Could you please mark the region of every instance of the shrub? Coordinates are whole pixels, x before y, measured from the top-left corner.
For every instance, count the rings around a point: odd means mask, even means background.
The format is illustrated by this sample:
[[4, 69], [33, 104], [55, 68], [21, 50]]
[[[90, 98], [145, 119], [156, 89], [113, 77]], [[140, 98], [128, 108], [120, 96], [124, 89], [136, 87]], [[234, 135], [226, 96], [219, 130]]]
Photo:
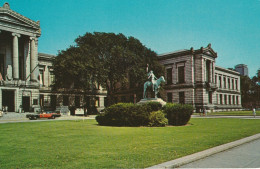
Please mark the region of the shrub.
[[166, 115], [167, 115], [168, 123], [171, 125], [179, 126], [184, 125], [186, 125], [190, 119], [193, 112], [193, 107], [192, 105], [188, 105], [176, 104], [168, 103], [164, 106], [163, 110]]
[[165, 116], [163, 112], [163, 111], [160, 110], [160, 111], [151, 112], [150, 114], [149, 121], [149, 126], [154, 127], [163, 127], [167, 125], [168, 124], [168, 120], [169, 119], [165, 118]]
[[[137, 105], [132, 103], [120, 103], [116, 104], [104, 109], [104, 113], [100, 114], [101, 115], [96, 116], [96, 119], [99, 124], [99, 125], [118, 126], [146, 126], [150, 125], [152, 126], [156, 125], [160, 125], [160, 123], [164, 123], [165, 119], [164, 120], [158, 112], [155, 116], [153, 113], [153, 118], [149, 117], [151, 116], [151, 112], [156, 111], [158, 111], [161, 107], [160, 103], [156, 103], [152, 102], [145, 104], [141, 105]], [[152, 118], [153, 122], [151, 124], [150, 121]]]
[[137, 105], [130, 103], [120, 103], [113, 105], [105, 109], [103, 114], [97, 116], [96, 118], [97, 122], [101, 125], [118, 126], [144, 126], [148, 125], [149, 121], [149, 117], [150, 113], [149, 108], [148, 106]]
[[158, 102], [150, 102], [152, 101], [149, 102], [145, 104], [143, 104], [143, 106], [147, 106], [147, 107], [151, 112], [154, 111], [158, 111], [162, 109], [162, 105]]

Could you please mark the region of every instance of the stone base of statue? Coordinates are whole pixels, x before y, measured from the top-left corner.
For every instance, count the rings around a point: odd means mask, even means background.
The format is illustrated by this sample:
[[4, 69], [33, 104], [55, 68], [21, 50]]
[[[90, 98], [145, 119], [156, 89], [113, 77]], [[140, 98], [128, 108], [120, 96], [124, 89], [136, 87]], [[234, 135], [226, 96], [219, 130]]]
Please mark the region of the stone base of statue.
[[166, 102], [164, 101], [160, 98], [144, 98], [146, 99], [142, 99], [136, 104], [144, 104], [150, 102], [159, 102], [162, 106], [166, 105]]

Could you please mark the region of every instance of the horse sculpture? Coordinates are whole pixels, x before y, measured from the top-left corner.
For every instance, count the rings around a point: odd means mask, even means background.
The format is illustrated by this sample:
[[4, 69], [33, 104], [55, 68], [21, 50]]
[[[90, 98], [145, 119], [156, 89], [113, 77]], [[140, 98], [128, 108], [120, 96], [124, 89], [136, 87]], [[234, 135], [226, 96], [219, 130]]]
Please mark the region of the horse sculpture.
[[165, 82], [165, 80], [163, 76], [162, 75], [159, 79], [158, 78], [154, 84], [153, 85], [151, 81], [146, 81], [144, 84], [144, 89], [143, 96], [144, 100], [146, 98], [147, 90], [148, 87], [153, 87], [153, 91], [155, 92], [155, 98], [157, 98], [158, 91], [160, 86], [161, 82]]

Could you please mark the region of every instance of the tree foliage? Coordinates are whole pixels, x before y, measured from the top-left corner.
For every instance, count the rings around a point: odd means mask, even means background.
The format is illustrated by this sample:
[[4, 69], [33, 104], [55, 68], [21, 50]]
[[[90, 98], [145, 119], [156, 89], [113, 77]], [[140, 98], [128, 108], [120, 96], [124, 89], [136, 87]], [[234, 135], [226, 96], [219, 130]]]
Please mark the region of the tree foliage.
[[63, 88], [70, 89], [75, 88], [86, 91], [91, 90], [95, 84], [99, 84], [106, 89], [108, 93], [108, 97], [112, 97], [113, 93], [120, 89], [116, 88], [119, 81], [122, 85], [132, 83], [132, 86], [140, 87], [146, 79], [146, 67], [148, 63], [150, 67], [158, 76], [163, 74], [163, 68], [159, 63], [157, 59], [156, 53], [146, 47], [137, 39], [133, 37], [127, 37], [122, 34], [106, 33], [94, 32], [96, 33], [87, 33], [83, 36], [79, 36], [75, 41], [77, 45], [71, 46], [66, 50], [59, 52], [59, 53], [54, 62], [55, 86], [56, 89]]
[[240, 80], [241, 82], [241, 96], [242, 106], [248, 108], [256, 107], [260, 107], [260, 88], [259, 81], [260, 83], [260, 78], [255, 76], [251, 79], [247, 76], [241, 76]]

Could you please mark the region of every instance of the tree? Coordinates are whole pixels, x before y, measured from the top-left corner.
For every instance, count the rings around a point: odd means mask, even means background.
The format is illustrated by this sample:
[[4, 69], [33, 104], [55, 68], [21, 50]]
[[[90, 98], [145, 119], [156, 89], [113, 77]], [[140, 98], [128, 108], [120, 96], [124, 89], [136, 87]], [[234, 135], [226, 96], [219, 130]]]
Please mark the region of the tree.
[[247, 76], [241, 76], [241, 80], [240, 78], [241, 84], [241, 94], [242, 106], [247, 108], [258, 107], [260, 106], [260, 85], [258, 85], [259, 80], [260, 80], [259, 78], [255, 76], [251, 79]]
[[126, 84], [133, 83], [135, 87], [140, 88], [146, 78], [146, 67], [148, 63], [155, 73], [156, 71], [158, 76], [163, 74], [163, 68], [158, 62], [156, 53], [146, 47], [137, 39], [133, 37], [127, 37], [122, 34], [106, 33], [94, 32], [96, 33], [87, 33], [83, 36], [79, 36], [75, 41], [77, 45], [71, 46], [66, 50], [59, 52], [59, 53], [54, 62], [55, 85], [55, 89], [68, 89], [66, 90], [77, 89], [86, 92], [91, 90], [92, 92], [95, 85], [99, 84], [107, 90], [108, 100], [109, 104], [113, 104], [113, 94], [121, 88], [117, 88], [117, 84], [121, 83], [123, 87]]

